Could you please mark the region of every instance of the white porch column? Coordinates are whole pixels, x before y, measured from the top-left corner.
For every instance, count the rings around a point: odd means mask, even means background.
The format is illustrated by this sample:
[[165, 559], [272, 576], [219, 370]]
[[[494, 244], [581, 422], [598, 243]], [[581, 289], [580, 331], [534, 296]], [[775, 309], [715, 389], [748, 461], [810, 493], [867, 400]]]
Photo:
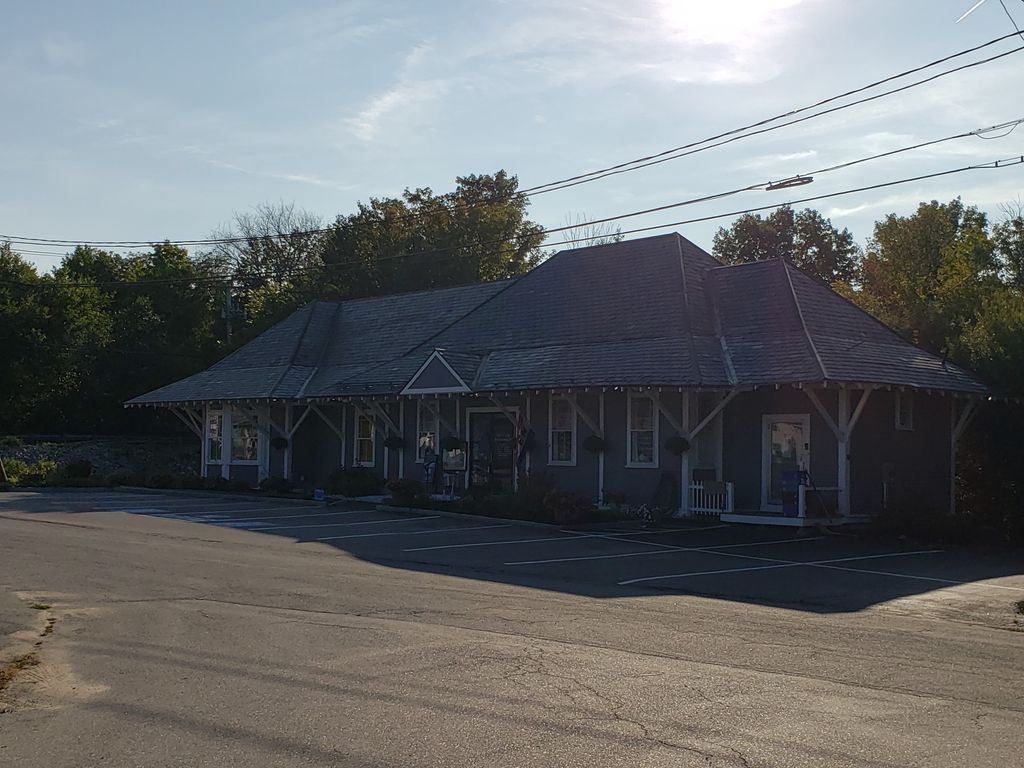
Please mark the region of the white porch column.
[[271, 415], [269, 405], [262, 408], [256, 408], [255, 413], [257, 420], [257, 434], [258, 438], [257, 447], [258, 471], [258, 480], [261, 481], [269, 477], [271, 424], [270, 425]]
[[207, 475], [208, 449], [209, 420], [208, 419], [208, 405], [204, 404], [202, 408], [202, 425], [201, 448], [201, 461], [200, 476], [205, 478]]
[[839, 388], [838, 393], [837, 429], [837, 477], [838, 497], [838, 511], [841, 516], [846, 516], [850, 514], [849, 464], [849, 391], [844, 388]]
[[[605, 450], [601, 450], [598, 454], [598, 497], [600, 504], [604, 503]], [[599, 402], [598, 425], [603, 439], [605, 436], [605, 394], [603, 390], [599, 395]]]
[[224, 479], [230, 479], [230, 460], [232, 436], [232, 406], [226, 403], [223, 408], [222, 431], [221, 468], [221, 474]]
[[[683, 516], [690, 516], [690, 486], [691, 482], [690, 465], [690, 451], [693, 447], [692, 443], [689, 450], [683, 451], [680, 458], [681, 464], [680, 513]], [[687, 389], [682, 392], [681, 434], [689, 441], [694, 439], [691, 435], [691, 392]], [[656, 446], [655, 450], [660, 450], [660, 446]]]
[[[399, 464], [398, 475], [400, 479], [404, 479], [405, 473], [405, 460], [406, 448], [405, 441], [407, 441], [405, 422], [406, 424], [406, 402], [399, 398], [399, 431], [403, 441], [403, 446], [399, 452]], [[412, 442], [415, 444], [415, 440]]]
[[293, 416], [293, 407], [290, 403], [285, 405], [284, 428], [287, 439], [287, 443], [284, 450], [283, 461], [283, 474], [286, 479], [292, 480], [292, 464]]

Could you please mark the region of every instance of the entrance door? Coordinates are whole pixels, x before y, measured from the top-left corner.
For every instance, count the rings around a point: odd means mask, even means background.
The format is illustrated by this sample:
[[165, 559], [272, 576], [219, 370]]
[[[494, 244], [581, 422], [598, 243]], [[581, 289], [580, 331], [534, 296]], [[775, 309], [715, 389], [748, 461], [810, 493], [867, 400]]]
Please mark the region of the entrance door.
[[470, 481], [472, 485], [485, 485], [509, 491], [513, 489], [514, 479], [514, 425], [507, 416], [499, 412], [470, 413], [470, 452], [471, 468]]
[[771, 414], [763, 416], [762, 483], [762, 509], [769, 511], [782, 511], [782, 473], [809, 469], [810, 414]]

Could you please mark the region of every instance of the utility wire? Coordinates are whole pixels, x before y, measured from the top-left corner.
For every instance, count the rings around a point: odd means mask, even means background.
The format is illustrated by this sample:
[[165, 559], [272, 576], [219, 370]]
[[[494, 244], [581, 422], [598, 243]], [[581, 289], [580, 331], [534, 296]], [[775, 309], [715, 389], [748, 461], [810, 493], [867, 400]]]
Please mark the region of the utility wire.
[[[907, 85], [784, 123], [755, 131], [751, 130], [816, 108], [927, 69], [993, 45], [1015, 36], [1011, 33], [981, 44], [823, 100], [738, 128], [661, 152], [593, 171], [521, 190], [518, 194], [527, 197], [572, 186], [619, 173], [623, 173], [710, 149], [745, 138], [788, 126], [916, 87], [953, 73], [984, 64], [1023, 50], [1024, 46], [994, 56], [945, 71]], [[74, 247], [80, 245], [104, 247], [143, 247], [165, 242], [181, 246], [196, 246], [243, 243], [253, 238], [237, 237], [172, 240], [164, 237], [148, 241], [136, 240], [75, 240], [8, 235], [0, 234], [0, 240], [27, 245], [53, 245]], [[269, 237], [282, 239], [329, 232], [329, 228], [318, 228]], [[463, 204], [455, 208], [471, 208], [490, 204], [485, 202]], [[427, 214], [415, 212], [397, 218], [422, 216]]]
[[866, 103], [922, 85], [953, 73], [994, 61], [1024, 50], [1023, 45], [1006, 52], [933, 75], [926, 78], [845, 104], [833, 107], [778, 124], [734, 135], [736, 131], [720, 135], [729, 137], [707, 144], [711, 139], [696, 142], [661, 153], [644, 162], [634, 161], [576, 177], [546, 188], [534, 188], [523, 191], [532, 196], [565, 189], [590, 182], [660, 164], [729, 144], [740, 140], [804, 122], [854, 106]]
[[[1024, 164], [1024, 155], [986, 162], [829, 193], [760, 206], [677, 221], [664, 223], [622, 231], [616, 234], [626, 235], [738, 216], [833, 198], [977, 170], [991, 170]], [[103, 281], [76, 283], [53, 281], [34, 283], [0, 280], [0, 284], [4, 284], [33, 289], [55, 287], [74, 287], [95, 288], [106, 285], [121, 287], [155, 285], [166, 283], [180, 283], [197, 284], [230, 280], [264, 279], [281, 275], [256, 272], [182, 278], [159, 278], [141, 281]], [[287, 272], [282, 275], [291, 278], [304, 274], [322, 276], [337, 268], [363, 266], [363, 261], [352, 260], [344, 262], [326, 263], [316, 269], [300, 269]], [[421, 251], [380, 256], [376, 262], [442, 254], [439, 258], [459, 258], [454, 254], [443, 255], [446, 249], [433, 249]], [[580, 237], [546, 244], [552, 246], [578, 243]], [[478, 247], [507, 243], [507, 239], [479, 242]], [[544, 231], [545, 233], [573, 229], [577, 227], [562, 227]]]

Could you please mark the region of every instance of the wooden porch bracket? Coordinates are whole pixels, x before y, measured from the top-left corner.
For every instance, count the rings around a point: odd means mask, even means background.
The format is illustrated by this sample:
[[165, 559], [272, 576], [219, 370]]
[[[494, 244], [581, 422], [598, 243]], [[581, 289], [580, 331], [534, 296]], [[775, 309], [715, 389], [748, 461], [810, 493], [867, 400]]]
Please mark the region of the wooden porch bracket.
[[320, 409], [318, 405], [312, 403], [308, 405], [307, 413], [311, 411], [317, 414], [323, 421], [335, 434], [340, 440], [344, 442], [345, 438], [343, 425], [342, 428], [337, 427], [329, 417]]
[[573, 394], [564, 396], [569, 403], [575, 414], [591, 431], [591, 432], [599, 437], [604, 438], [603, 429], [594, 422], [579, 405], [577, 400], [577, 396], [574, 392]]
[[195, 435], [201, 439], [204, 437], [204, 429], [201, 416], [197, 416], [191, 409], [187, 409], [174, 407], [168, 409], [191, 430]]
[[955, 398], [951, 398], [950, 405], [950, 426], [951, 430], [950, 449], [950, 514], [956, 514], [956, 468], [957, 444], [973, 417], [977, 407], [977, 400], [968, 400], [962, 411], [957, 415], [957, 402]]
[[740, 389], [731, 389], [721, 400], [687, 435], [682, 435], [692, 442], [724, 409], [739, 393]]
[[432, 401], [424, 399], [421, 402], [435, 417], [439, 425], [447, 430], [449, 434], [459, 436], [459, 430], [453, 427], [449, 421], [442, 416], [439, 399], [436, 398]]
[[371, 413], [375, 414], [385, 426], [385, 436], [387, 436], [389, 431], [397, 435], [401, 435], [401, 431], [399, 427], [380, 403], [371, 400], [367, 404]]
[[854, 410], [850, 415], [849, 402], [850, 390], [844, 387], [837, 389], [837, 419], [833, 419], [814, 391], [808, 387], [803, 390], [832, 432], [837, 442], [837, 470], [838, 510], [841, 516], [850, 515], [850, 467], [849, 442], [853, 431], [873, 391], [872, 387], [864, 388]]
[[[678, 434], [685, 437], [688, 432], [675, 418], [673, 414], [665, 407], [661, 400], [660, 395], [656, 390], [649, 393], [652, 398], [659, 413], [670, 425]], [[684, 395], [688, 394], [687, 390]]]
[[[493, 395], [488, 398], [499, 410], [503, 414], [510, 420], [513, 425], [517, 425], [517, 419], [515, 415], [506, 405], [502, 403], [498, 397]], [[532, 427], [526, 422], [525, 413], [523, 417], [524, 423], [524, 429], [528, 432]]]
[[298, 419], [291, 426], [287, 426], [293, 415], [293, 406], [286, 406], [288, 416], [286, 419], [286, 429], [284, 433], [290, 440], [298, 430], [304, 421], [312, 411], [309, 404]]

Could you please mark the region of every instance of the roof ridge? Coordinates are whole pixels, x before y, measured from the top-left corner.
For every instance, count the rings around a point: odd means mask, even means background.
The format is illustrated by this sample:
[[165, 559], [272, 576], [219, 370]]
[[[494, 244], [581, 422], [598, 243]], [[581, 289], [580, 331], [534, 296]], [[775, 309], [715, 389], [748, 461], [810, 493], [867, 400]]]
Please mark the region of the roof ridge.
[[790, 272], [790, 265], [784, 257], [779, 257], [790, 291], [804, 335], [821, 371], [823, 381], [828, 379], [829, 377], [820, 354], [811, 336], [805, 319], [804, 314], [795, 290]]
[[682, 300], [686, 337], [689, 343], [689, 350], [694, 368], [697, 375], [698, 383], [703, 382], [703, 372], [701, 368], [694, 338], [689, 300], [689, 294], [682, 243], [682, 238], [677, 236], [675, 240], [678, 256], [682, 286]]
[[392, 298], [467, 289], [488, 285], [492, 285], [509, 281], [513, 282], [519, 279], [522, 275], [496, 280], [487, 280], [452, 286], [442, 286], [411, 291], [395, 292], [377, 295], [340, 299], [319, 299], [315, 301], [327, 302], [328, 301], [339, 304], [349, 304]]
[[710, 303], [712, 312], [714, 330], [723, 354], [723, 361], [725, 365], [726, 374], [731, 384], [736, 384], [738, 379], [726, 336], [723, 332], [718, 304], [718, 281], [713, 273], [716, 268], [706, 268], [705, 281], [711, 285]]

